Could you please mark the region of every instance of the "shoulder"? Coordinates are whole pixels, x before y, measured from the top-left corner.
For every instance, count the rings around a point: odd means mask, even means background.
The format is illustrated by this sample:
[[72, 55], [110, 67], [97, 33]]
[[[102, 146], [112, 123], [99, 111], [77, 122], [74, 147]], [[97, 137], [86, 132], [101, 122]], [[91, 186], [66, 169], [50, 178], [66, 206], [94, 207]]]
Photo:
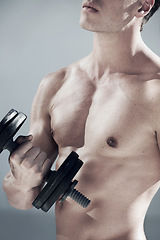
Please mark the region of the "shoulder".
[[67, 80], [68, 78], [69, 72], [71, 71], [70, 67], [66, 67], [66, 68], [59, 69], [58, 71], [47, 74], [42, 80], [39, 85], [38, 89], [36, 93], [35, 98], [40, 98], [40, 101], [47, 102], [45, 101], [49, 102], [55, 95]]
[[76, 75], [75, 71], [76, 72], [77, 71], [79, 64], [79, 62], [77, 62], [67, 66], [69, 67], [62, 68], [55, 72], [50, 73], [45, 76], [40, 83], [34, 98], [34, 100], [33, 104], [37, 106], [42, 109], [43, 108], [45, 108], [47, 111], [49, 107], [50, 109], [50, 104], [57, 93], [61, 88], [68, 80], [71, 76]]
[[59, 90], [70, 77], [77, 74], [78, 71], [80, 71], [80, 64], [81, 60], [78, 61], [64, 68], [58, 70], [58, 71], [47, 74], [42, 80], [39, 86], [39, 91], [40, 91], [48, 95], [48, 94], [50, 95], [51, 94], [52, 96], [58, 92]]
[[35, 95], [34, 98], [32, 105], [32, 114], [36, 112], [47, 113], [49, 112], [49, 107], [51, 100], [56, 93], [63, 84], [65, 80], [66, 71], [68, 71], [65, 69], [61, 69], [57, 71], [52, 73], [47, 74], [42, 80], [39, 85]]
[[51, 95], [52, 94], [56, 93], [59, 89], [64, 83], [66, 78], [66, 73], [67, 75], [68, 68], [64, 68], [59, 70], [58, 71], [47, 74], [42, 80], [39, 86], [38, 91], [41, 91], [41, 93], [46, 93], [48, 95], [51, 91]]

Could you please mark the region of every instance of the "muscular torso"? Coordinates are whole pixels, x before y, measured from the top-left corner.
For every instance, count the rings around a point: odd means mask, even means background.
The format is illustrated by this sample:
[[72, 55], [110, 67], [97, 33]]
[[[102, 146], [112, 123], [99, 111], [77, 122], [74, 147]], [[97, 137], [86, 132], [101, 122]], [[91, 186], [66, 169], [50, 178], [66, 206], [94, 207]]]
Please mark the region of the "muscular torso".
[[160, 159], [157, 141], [157, 133], [154, 127], [154, 95], [152, 92], [152, 82], [150, 77], [119, 74], [104, 75], [99, 81], [94, 81], [78, 68], [74, 67], [70, 71], [63, 84], [52, 100], [50, 109], [51, 123], [51, 127], [53, 131], [53, 137], [59, 146], [59, 158], [57, 162], [57, 168], [72, 150], [76, 151], [84, 162], [83, 166], [76, 176], [78, 181], [77, 189], [91, 199], [91, 204], [85, 209], [84, 209], [68, 197], [64, 204], [57, 202], [56, 207], [57, 240], [132, 240], [137, 240], [145, 239], [143, 232], [143, 222], [146, 212], [151, 200], [159, 187], [160, 171]]

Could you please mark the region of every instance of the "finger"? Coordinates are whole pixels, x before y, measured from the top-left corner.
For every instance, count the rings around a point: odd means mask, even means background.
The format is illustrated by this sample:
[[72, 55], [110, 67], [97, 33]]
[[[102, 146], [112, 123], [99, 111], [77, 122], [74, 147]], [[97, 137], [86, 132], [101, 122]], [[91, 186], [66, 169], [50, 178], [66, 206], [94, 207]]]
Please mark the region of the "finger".
[[33, 137], [32, 135], [27, 135], [29, 136], [19, 136], [16, 140], [17, 143], [20, 144], [21, 144], [28, 141], [32, 141]]
[[44, 162], [47, 158], [47, 154], [43, 152], [40, 152], [42, 151], [38, 148], [34, 148], [29, 151], [29, 156], [27, 160], [27, 156], [24, 161], [26, 162], [22, 163], [29, 167], [32, 167], [34, 172], [37, 173], [41, 172], [42, 171], [42, 167]]
[[37, 159], [40, 155], [41, 157], [41, 151], [39, 147], [33, 147], [29, 149], [25, 154], [23, 158], [23, 160], [21, 164], [28, 168], [30, 168], [35, 165], [36, 165], [35, 161], [37, 161]]
[[50, 169], [52, 166], [53, 162], [49, 159], [47, 158], [44, 162], [42, 166], [42, 171], [44, 178], [46, 178], [48, 174]]
[[35, 165], [39, 166], [40, 172], [42, 169], [43, 165], [47, 158], [47, 154], [44, 152], [40, 152], [35, 159], [34, 162]]
[[12, 162], [14, 164], [20, 164], [23, 160], [25, 156], [25, 155], [33, 146], [31, 141], [28, 141], [22, 144], [12, 153], [11, 154], [9, 158], [9, 162]]

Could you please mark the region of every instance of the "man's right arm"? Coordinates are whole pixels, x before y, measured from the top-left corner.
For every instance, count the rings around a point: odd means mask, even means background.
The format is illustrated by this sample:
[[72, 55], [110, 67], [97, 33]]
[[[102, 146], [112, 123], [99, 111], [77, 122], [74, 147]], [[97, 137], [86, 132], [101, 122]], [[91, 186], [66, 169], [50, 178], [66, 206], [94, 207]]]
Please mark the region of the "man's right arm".
[[54, 95], [58, 90], [58, 86], [61, 86], [61, 81], [63, 84], [64, 71], [49, 75], [44, 79], [40, 85], [33, 102], [31, 114], [30, 131], [31, 136], [25, 137], [18, 137], [17, 142], [21, 145], [10, 155], [10, 163], [11, 169], [4, 179], [3, 187], [8, 199], [9, 203], [14, 207], [20, 209], [27, 209], [32, 208], [32, 203], [39, 193], [44, 183], [45, 178], [46, 178], [50, 168], [57, 157], [58, 153], [58, 147], [52, 136], [51, 132], [50, 119], [50, 108], [52, 99]]

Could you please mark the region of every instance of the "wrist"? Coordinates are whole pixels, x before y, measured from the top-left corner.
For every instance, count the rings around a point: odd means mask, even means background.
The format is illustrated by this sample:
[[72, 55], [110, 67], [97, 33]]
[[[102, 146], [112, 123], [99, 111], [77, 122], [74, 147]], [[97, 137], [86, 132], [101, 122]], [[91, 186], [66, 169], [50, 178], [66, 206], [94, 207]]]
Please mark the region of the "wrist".
[[31, 189], [21, 186], [21, 185], [10, 172], [9, 172], [5, 178], [3, 183], [3, 187], [8, 199], [8, 201], [10, 204], [12, 206], [18, 209], [26, 210], [31, 208], [33, 207], [32, 203], [35, 199], [39, 193], [41, 189], [40, 187], [32, 188]]
[[39, 193], [41, 188], [41, 186], [33, 187], [32, 187], [28, 185], [27, 184], [27, 180], [25, 185], [24, 182], [22, 184], [21, 180], [20, 180], [16, 178], [15, 177], [11, 171], [8, 177], [8, 182], [9, 180], [10, 184], [13, 188], [14, 189], [24, 194], [30, 194], [28, 193], [32, 194], [30, 193], [35, 192], [35, 194]]

